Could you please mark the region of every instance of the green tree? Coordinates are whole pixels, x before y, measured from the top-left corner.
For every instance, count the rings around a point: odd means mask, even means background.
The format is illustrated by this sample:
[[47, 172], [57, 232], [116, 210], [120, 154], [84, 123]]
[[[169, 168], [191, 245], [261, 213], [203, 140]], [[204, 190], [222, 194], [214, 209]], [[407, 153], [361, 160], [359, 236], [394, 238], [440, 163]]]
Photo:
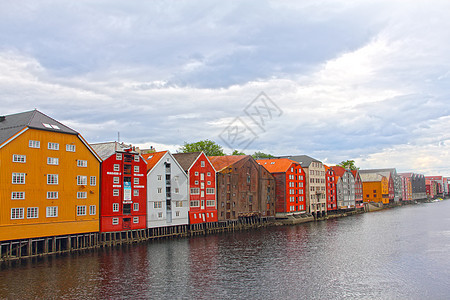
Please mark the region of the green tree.
[[246, 154], [237, 150], [234, 150], [231, 155], [246, 155]]
[[207, 156], [222, 156], [226, 154], [223, 151], [222, 146], [219, 145], [213, 141], [206, 139], [208, 140], [204, 140], [193, 143], [189, 143], [185, 142], [183, 146], [179, 148], [178, 152], [182, 153], [197, 152], [203, 151]]
[[355, 166], [355, 161], [353, 160], [348, 160], [346, 161], [342, 161], [339, 165], [346, 169], [353, 170], [357, 170], [360, 169]]
[[274, 156], [270, 154], [268, 154], [261, 152], [256, 152], [251, 156], [255, 159], [261, 159], [274, 158]]

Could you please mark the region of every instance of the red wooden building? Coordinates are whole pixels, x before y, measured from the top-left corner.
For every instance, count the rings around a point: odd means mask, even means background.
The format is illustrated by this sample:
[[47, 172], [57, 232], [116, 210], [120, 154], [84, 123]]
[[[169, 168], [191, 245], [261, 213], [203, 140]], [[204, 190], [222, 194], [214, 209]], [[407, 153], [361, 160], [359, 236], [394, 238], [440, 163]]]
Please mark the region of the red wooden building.
[[325, 169], [326, 192], [326, 194], [327, 211], [336, 211], [337, 209], [336, 188], [336, 177], [335, 179], [336, 174], [332, 168], [324, 165]]
[[189, 220], [190, 224], [196, 224], [208, 222], [217, 222], [218, 218], [216, 204], [216, 172], [212, 164], [203, 152], [193, 152], [191, 153], [181, 153], [173, 154], [173, 156], [188, 175], [189, 185], [189, 198], [190, 202], [189, 209]]
[[278, 159], [265, 159], [257, 160], [257, 162], [269, 171], [275, 177], [276, 191], [276, 216], [280, 218], [297, 213], [306, 213], [306, 195], [305, 191], [306, 185], [306, 179], [305, 174], [300, 164], [290, 159], [284, 158]]
[[142, 156], [131, 146], [116, 142], [106, 142], [108, 143], [91, 144], [93, 148], [103, 160], [101, 167], [101, 189], [100, 212], [100, 231], [105, 232], [120, 231], [146, 228], [146, 215], [147, 179], [146, 175], [147, 169], [146, 163]]
[[355, 206], [358, 210], [358, 208], [362, 208], [364, 207], [363, 198], [363, 186], [360, 174], [358, 170], [353, 170], [351, 171], [355, 179]]

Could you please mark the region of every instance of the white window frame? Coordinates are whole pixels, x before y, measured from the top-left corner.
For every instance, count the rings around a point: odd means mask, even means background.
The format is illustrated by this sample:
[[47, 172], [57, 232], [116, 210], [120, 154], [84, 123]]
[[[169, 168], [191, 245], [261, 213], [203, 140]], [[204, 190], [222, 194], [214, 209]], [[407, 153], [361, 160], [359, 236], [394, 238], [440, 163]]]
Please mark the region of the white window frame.
[[200, 201], [198, 200], [191, 200], [190, 203], [190, 207], [200, 207]]
[[58, 185], [59, 183], [59, 178], [58, 174], [47, 174], [47, 185]]
[[56, 191], [47, 191], [47, 197], [45, 198], [50, 199], [58, 199], [59, 195], [60, 194]]
[[160, 194], [162, 193], [162, 188], [160, 187], [157, 188], [157, 193]]
[[66, 144], [66, 152], [76, 152], [76, 146], [71, 144]]
[[133, 192], [133, 196], [139, 196], [139, 190], [138, 189], [134, 189]]
[[87, 199], [87, 192], [83, 192], [79, 191], [77, 193], [77, 199]]
[[134, 166], [134, 173], [139, 173], [139, 166]]
[[23, 191], [14, 191], [12, 192], [11, 193], [11, 200], [24, 200], [25, 198], [25, 192]]
[[139, 185], [139, 177], [135, 177], [134, 179], [133, 177], [133, 184], [135, 185]]
[[215, 200], [206, 200], [206, 206], [210, 206], [211, 207], [215, 206]]
[[205, 167], [205, 161], [201, 161], [201, 167]]
[[113, 177], [113, 184], [120, 184], [120, 177]]
[[87, 167], [87, 160], [77, 160], [77, 167]]
[[140, 156], [137, 154], [134, 155], [134, 160], [135, 162], [139, 162], [140, 160]]
[[47, 218], [54, 217], [58, 217], [58, 206], [47, 206], [46, 209], [46, 216]]
[[119, 225], [119, 218], [112, 218], [112, 225]]
[[116, 160], [118, 160], [122, 161], [122, 154], [120, 153], [116, 153]]
[[210, 194], [215, 194], [215, 188], [206, 188], [206, 194], [212, 195]]
[[113, 203], [113, 212], [119, 212], [119, 203]]
[[59, 158], [49, 157], [47, 157], [47, 164], [50, 165], [59, 165]]
[[79, 205], [81, 206], [77, 206], [77, 216], [85, 216], [86, 214], [86, 205]]
[[89, 208], [89, 215], [96, 215], [96, 205], [90, 205]]
[[96, 186], [96, 181], [97, 183], [96, 177], [97, 176], [90, 176], [90, 186]]
[[34, 219], [39, 218], [39, 208], [37, 207], [28, 207], [27, 210], [27, 219]]
[[119, 196], [119, 189], [113, 189], [113, 196]]
[[162, 208], [162, 202], [160, 201], [155, 201], [154, 204], [154, 208], [159, 209], [157, 208]]
[[59, 143], [48, 142], [48, 149], [51, 150], [59, 150]]
[[77, 185], [80, 185], [87, 186], [87, 176], [82, 175], [78, 175], [77, 178]]
[[190, 190], [190, 194], [193, 195], [199, 195], [200, 193], [200, 188], [191, 188]]
[[120, 164], [114, 164], [113, 167], [113, 171], [117, 172], [120, 171]]
[[21, 163], [26, 163], [26, 155], [13, 154], [13, 160], [11, 161]]
[[139, 217], [133, 217], [133, 222], [134, 224], [138, 224], [139, 222]]
[[133, 203], [133, 211], [139, 211], [139, 203]]
[[24, 208], [11, 208], [11, 216], [10, 214], [11, 220], [21, 219], [24, 219]]
[[40, 148], [40, 141], [33, 140], [29, 140], [29, 148]]
[[12, 184], [25, 184], [26, 182], [26, 173], [12, 173]]
[[163, 213], [162, 212], [158, 212], [158, 218], [162, 219], [161, 218], [163, 217]]

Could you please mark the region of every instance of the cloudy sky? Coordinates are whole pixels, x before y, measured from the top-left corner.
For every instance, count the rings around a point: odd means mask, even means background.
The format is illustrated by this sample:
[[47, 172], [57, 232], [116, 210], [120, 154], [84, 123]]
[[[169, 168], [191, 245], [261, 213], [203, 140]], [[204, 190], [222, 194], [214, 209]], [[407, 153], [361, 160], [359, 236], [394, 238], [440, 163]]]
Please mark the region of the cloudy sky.
[[330, 1], [325, 0], [279, 1], [0, 1], [0, 93], [1, 115], [37, 109], [80, 132], [90, 142], [114, 141], [118, 139], [144, 147], [154, 146], [159, 150], [176, 150], [184, 143], [210, 138], [225, 147], [227, 153], [236, 148], [249, 154], [260, 151], [277, 155], [306, 154], [330, 164], [353, 158], [360, 168], [396, 167], [399, 172], [409, 171], [439, 175], [450, 175], [450, 1]]

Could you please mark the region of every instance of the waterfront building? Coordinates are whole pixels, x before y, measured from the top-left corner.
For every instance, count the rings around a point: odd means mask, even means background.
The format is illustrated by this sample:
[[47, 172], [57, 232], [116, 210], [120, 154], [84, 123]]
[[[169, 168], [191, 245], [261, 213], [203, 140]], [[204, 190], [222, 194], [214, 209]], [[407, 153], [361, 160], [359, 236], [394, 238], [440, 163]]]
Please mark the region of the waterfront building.
[[430, 181], [434, 181], [435, 183], [436, 189], [435, 196], [438, 197], [444, 197], [445, 192], [443, 191], [445, 190], [444, 185], [444, 177], [442, 176], [425, 176], [425, 179]]
[[146, 229], [146, 206], [147, 188], [146, 175], [147, 167], [144, 159], [135, 147], [114, 141], [115, 142], [96, 143], [91, 145], [102, 159], [101, 170], [101, 195], [100, 218], [100, 232], [109, 232], [142, 229]]
[[151, 228], [182, 225], [189, 225], [189, 205], [188, 182], [188, 175], [169, 151], [157, 152], [142, 154], [147, 163], [147, 228]]
[[340, 166], [334, 166], [330, 167], [335, 171], [336, 185], [336, 192], [337, 206], [339, 210], [344, 210], [355, 209], [355, 180], [353, 175], [350, 170], [348, 170]]
[[364, 203], [368, 203], [372, 202], [385, 204], [389, 204], [389, 183], [388, 179], [384, 176], [380, 174], [376, 173], [360, 173], [361, 178], [363, 186], [363, 193]]
[[444, 197], [448, 197], [449, 195], [449, 183], [448, 178], [444, 177], [443, 179], [444, 187], [443, 186], [444, 192]]
[[219, 221], [236, 220], [240, 218], [255, 217], [275, 217], [275, 179], [265, 168], [258, 164], [252, 156], [248, 155], [231, 155], [229, 156], [212, 156], [208, 157], [216, 170], [217, 190], [217, 209]]
[[337, 210], [336, 191], [336, 179], [334, 170], [330, 167], [324, 165], [325, 170], [326, 190], [326, 196], [327, 210], [328, 212]]
[[173, 156], [186, 173], [188, 175], [189, 185], [189, 220], [190, 224], [195, 224], [211, 222], [217, 222], [218, 220], [216, 202], [216, 172], [212, 164], [203, 152], [193, 152], [191, 153], [179, 153], [173, 154]]
[[0, 240], [9, 240], [94, 232], [99, 232], [99, 192], [100, 158], [79, 133], [37, 110], [29, 111], [0, 117], [0, 159], [1, 163], [0, 174]]
[[432, 180], [427, 180], [426, 178], [426, 188], [427, 198], [434, 199], [438, 194], [438, 188], [439, 190], [438, 184], [436, 181]]
[[309, 156], [305, 155], [296, 155], [294, 156], [283, 156], [283, 158], [288, 158], [293, 160], [299, 163], [304, 171], [306, 176], [306, 200], [307, 212], [312, 214], [317, 217], [321, 217], [326, 215], [327, 211], [326, 194], [325, 171], [324, 166], [322, 162]]
[[409, 202], [413, 200], [412, 186], [412, 182], [411, 178], [413, 175], [413, 173], [399, 173], [400, 178], [401, 176], [402, 184], [402, 198], [401, 196], [402, 201], [407, 202]]
[[397, 172], [395, 168], [386, 168], [382, 169], [375, 169], [359, 170], [360, 173], [376, 173], [380, 174], [384, 176], [388, 179], [389, 183], [389, 196], [390, 202], [396, 202], [400, 201], [402, 192], [402, 184], [401, 179]]
[[359, 170], [352, 170], [351, 172], [354, 177], [355, 183], [355, 206], [358, 210], [358, 208], [362, 208], [364, 207], [363, 200], [363, 188], [362, 181], [360, 175]]
[[256, 161], [271, 173], [275, 179], [276, 189], [276, 217], [283, 218], [295, 214], [303, 214], [307, 212], [306, 201], [305, 197], [306, 193], [305, 189], [306, 183], [306, 178], [305, 173], [300, 164], [292, 160], [283, 158], [279, 159], [261, 159]]
[[426, 186], [425, 177], [423, 174], [419, 174], [413, 173], [411, 177], [412, 193], [412, 200], [427, 199]]

